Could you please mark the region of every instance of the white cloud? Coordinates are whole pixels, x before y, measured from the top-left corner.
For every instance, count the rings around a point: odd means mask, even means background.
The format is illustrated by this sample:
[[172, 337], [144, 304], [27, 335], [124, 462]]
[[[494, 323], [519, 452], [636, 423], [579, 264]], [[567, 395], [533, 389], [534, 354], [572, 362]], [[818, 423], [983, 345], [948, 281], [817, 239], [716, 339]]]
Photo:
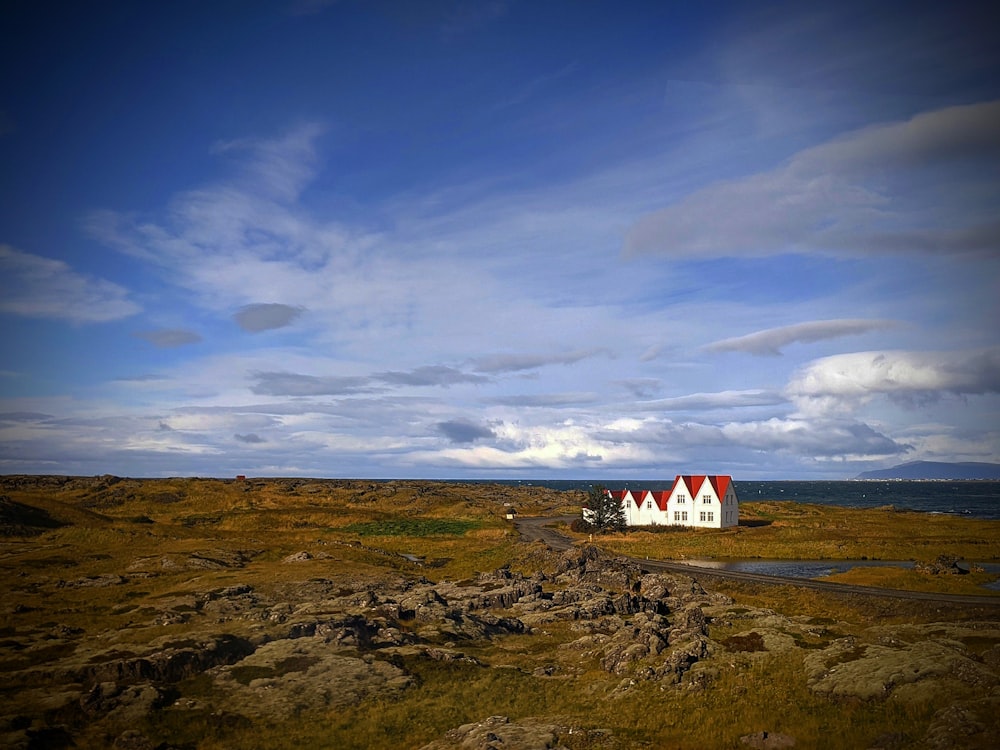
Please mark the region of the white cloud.
[[[247, 159], [250, 165], [233, 178], [178, 194], [161, 217], [136, 217], [110, 211], [92, 213], [87, 227], [97, 238], [122, 252], [152, 265], [168, 282], [193, 293], [194, 303], [221, 316], [239, 308], [238, 321], [254, 330], [266, 330], [247, 317], [267, 312], [267, 329], [285, 320], [290, 310], [309, 309], [310, 315], [297, 328], [348, 355], [373, 357], [392, 349], [398, 366], [417, 367], [428, 359], [445, 359], [433, 353], [448, 339], [447, 358], [457, 360], [482, 351], [483, 331], [488, 329], [495, 348], [515, 352], [528, 350], [545, 329], [567, 330], [563, 318], [582, 331], [592, 318], [564, 304], [554, 309], [548, 300], [538, 300], [524, 283], [522, 263], [507, 248], [534, 245], [540, 230], [563, 233], [562, 214], [554, 215], [529, 202], [537, 196], [518, 196], [469, 208], [450, 203], [442, 221], [440, 206], [427, 196], [413, 197], [411, 202], [387, 205], [395, 224], [390, 236], [351, 228], [304, 210], [293, 197], [313, 173], [315, 128], [303, 128], [269, 146], [267, 141], [233, 142], [222, 150]], [[482, 363], [485, 372], [534, 368], [549, 363], [569, 364], [595, 352], [572, 347], [580, 341], [570, 341], [562, 355], [500, 355]], [[258, 186], [273, 173], [289, 187], [270, 192]], [[565, 260], [550, 260], [565, 268]], [[545, 255], [537, 263], [551, 262]]]
[[875, 459], [901, 455], [912, 450], [912, 446], [894, 440], [865, 423], [841, 419], [772, 418], [767, 420], [747, 423], [728, 423], [722, 427], [722, 434], [733, 444], [763, 452], [780, 451], [811, 458], [835, 458], [854, 461]]
[[126, 318], [139, 312], [141, 308], [129, 299], [127, 290], [111, 282], [76, 272], [64, 262], [22, 252], [6, 245], [0, 245], [0, 311], [29, 317], [65, 320], [74, 323], [98, 323]]
[[167, 280], [198, 293], [198, 302], [208, 309], [220, 311], [245, 306], [245, 314], [253, 316], [261, 298], [296, 309], [302, 299], [350, 298], [351, 272], [362, 258], [366, 239], [352, 236], [337, 223], [317, 221], [296, 206], [297, 198], [315, 174], [315, 142], [322, 128], [308, 123], [274, 139], [245, 139], [218, 145], [216, 152], [236, 154], [237, 176], [176, 195], [162, 218], [132, 216], [112, 211], [97, 211], [89, 216], [86, 227], [93, 236], [120, 251], [167, 271]]
[[894, 326], [895, 321], [854, 319], [811, 321], [769, 329], [742, 336], [724, 339], [707, 345], [705, 350], [717, 352], [740, 351], [759, 356], [777, 356], [781, 354], [781, 349], [792, 343], [807, 343], [853, 335], [857, 335]]
[[646, 446], [624, 442], [607, 442], [595, 437], [594, 430], [586, 425], [570, 423], [528, 426], [517, 423], [501, 423], [493, 428], [495, 440], [493, 445], [478, 445], [450, 448], [434, 451], [416, 451], [408, 455], [407, 460], [433, 466], [457, 466], [474, 469], [538, 469], [561, 470], [570, 469], [593, 470], [610, 466], [617, 467], [648, 464], [656, 454]]
[[906, 121], [868, 127], [799, 152], [784, 164], [772, 170], [702, 188], [637, 222], [626, 235], [625, 252], [630, 255], [656, 254], [680, 258], [726, 256], [758, 257], [819, 249], [831, 252], [859, 253], [900, 250], [978, 252], [997, 249], [1000, 235], [991, 207], [966, 206], [960, 198], [937, 192], [932, 203], [918, 196], [914, 186], [939, 176], [935, 170], [963, 170], [966, 186], [995, 184], [996, 159], [1000, 153], [1000, 102], [985, 102], [922, 113]]
[[1000, 393], [1000, 348], [955, 352], [872, 351], [837, 355], [813, 361], [795, 373], [784, 391], [804, 414], [831, 413], [847, 409], [854, 410], [878, 396], [884, 396], [901, 403], [917, 404], [931, 402], [947, 395], [961, 396]]

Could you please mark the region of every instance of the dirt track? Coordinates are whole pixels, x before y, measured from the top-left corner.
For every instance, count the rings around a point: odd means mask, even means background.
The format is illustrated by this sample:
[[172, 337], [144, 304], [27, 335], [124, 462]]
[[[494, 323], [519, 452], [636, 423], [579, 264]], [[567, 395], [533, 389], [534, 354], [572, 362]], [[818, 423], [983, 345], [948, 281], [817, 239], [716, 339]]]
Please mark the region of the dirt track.
[[[843, 594], [885, 597], [946, 603], [993, 607], [1000, 609], [1000, 597], [990, 596], [957, 595], [859, 586], [809, 579], [762, 575], [753, 573], [708, 569], [676, 562], [635, 558], [627, 558], [649, 571], [660, 570], [683, 573], [696, 579], [707, 578], [724, 579], [774, 585], [788, 585]], [[514, 522], [523, 541], [542, 541], [554, 550], [567, 550], [573, 545], [572, 540], [555, 530], [554, 525], [558, 523], [571, 523], [577, 516], [555, 517], [520, 517]]]

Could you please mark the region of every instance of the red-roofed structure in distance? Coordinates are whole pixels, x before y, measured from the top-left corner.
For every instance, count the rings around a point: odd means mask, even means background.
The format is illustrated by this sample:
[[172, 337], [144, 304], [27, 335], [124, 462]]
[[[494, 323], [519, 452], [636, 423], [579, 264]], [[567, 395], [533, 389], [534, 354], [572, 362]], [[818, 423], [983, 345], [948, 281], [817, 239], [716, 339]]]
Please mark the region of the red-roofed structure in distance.
[[731, 476], [725, 475], [678, 475], [670, 491], [628, 490], [608, 490], [609, 495], [622, 504], [627, 526], [677, 525], [695, 527], [718, 528], [737, 526], [739, 522], [739, 503]]

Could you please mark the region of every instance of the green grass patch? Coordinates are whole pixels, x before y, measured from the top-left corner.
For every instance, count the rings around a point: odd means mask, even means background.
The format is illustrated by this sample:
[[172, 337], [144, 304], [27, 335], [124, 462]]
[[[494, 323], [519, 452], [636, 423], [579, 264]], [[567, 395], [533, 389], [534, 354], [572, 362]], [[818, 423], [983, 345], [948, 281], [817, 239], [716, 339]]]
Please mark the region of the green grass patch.
[[395, 536], [418, 537], [443, 536], [461, 536], [474, 529], [480, 528], [482, 522], [469, 520], [432, 518], [391, 518], [377, 521], [358, 523], [339, 528], [339, 532], [355, 534], [364, 537], [390, 537]]

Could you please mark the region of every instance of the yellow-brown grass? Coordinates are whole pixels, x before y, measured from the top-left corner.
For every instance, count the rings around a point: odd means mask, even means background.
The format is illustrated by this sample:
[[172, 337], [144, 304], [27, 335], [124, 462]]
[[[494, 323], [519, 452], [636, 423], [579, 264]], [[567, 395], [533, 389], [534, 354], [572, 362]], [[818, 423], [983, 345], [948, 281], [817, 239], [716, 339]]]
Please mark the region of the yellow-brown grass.
[[636, 530], [596, 537], [601, 546], [618, 553], [641, 557], [675, 559], [704, 557], [726, 559], [813, 559], [932, 560], [942, 554], [953, 554], [970, 561], [1000, 561], [1000, 521], [970, 519], [962, 517], [878, 509], [863, 510], [792, 502], [742, 503], [740, 526], [721, 530], [696, 529]]

